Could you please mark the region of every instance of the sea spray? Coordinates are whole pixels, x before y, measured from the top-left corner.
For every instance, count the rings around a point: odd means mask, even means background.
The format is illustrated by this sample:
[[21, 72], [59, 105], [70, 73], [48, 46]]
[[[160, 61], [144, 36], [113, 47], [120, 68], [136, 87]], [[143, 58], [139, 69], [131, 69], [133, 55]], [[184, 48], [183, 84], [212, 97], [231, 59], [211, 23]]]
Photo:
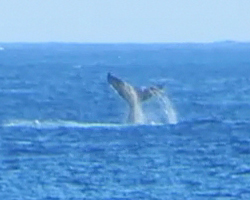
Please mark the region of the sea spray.
[[169, 98], [165, 95], [164, 95], [160, 92], [155, 92], [156, 97], [157, 96], [161, 106], [164, 112], [164, 113], [168, 120], [169, 124], [177, 124], [178, 122], [177, 118], [177, 114], [172, 103]]
[[[131, 106], [128, 121], [132, 121], [138, 124], [142, 124], [146, 123], [145, 118], [145, 114], [144, 114], [141, 106], [142, 106], [136, 91], [135, 91], [133, 87], [128, 87], [131, 98]], [[164, 117], [167, 118], [168, 123], [171, 124], [178, 124], [177, 113], [172, 103], [166, 94], [164, 95], [162, 92], [158, 91], [154, 91], [154, 95], [158, 98], [157, 104], [158, 102], [160, 106], [163, 111]], [[156, 121], [158, 120], [153, 120], [153, 123], [157, 123]], [[153, 113], [149, 114], [152, 115]]]

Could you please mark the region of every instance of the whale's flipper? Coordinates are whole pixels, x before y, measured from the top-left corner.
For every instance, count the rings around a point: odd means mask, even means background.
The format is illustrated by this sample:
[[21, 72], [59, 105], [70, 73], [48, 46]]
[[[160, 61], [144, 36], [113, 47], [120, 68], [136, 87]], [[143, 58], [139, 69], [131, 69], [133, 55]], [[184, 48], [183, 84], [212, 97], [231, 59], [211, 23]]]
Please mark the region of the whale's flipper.
[[163, 88], [163, 86], [150, 87], [148, 88], [142, 89], [138, 89], [125, 82], [109, 73], [108, 72], [107, 79], [109, 83], [118, 93], [121, 97], [127, 101], [130, 108], [128, 119], [129, 124], [130, 123], [144, 123], [144, 119], [142, 110], [141, 106], [141, 102], [145, 101], [149, 99], [153, 96], [162, 92]]
[[163, 85], [157, 86], [153, 86], [148, 88], [144, 88], [142, 89], [136, 88], [129, 84], [114, 76], [110, 73], [109, 72], [107, 77], [108, 81], [123, 99], [125, 99], [130, 105], [135, 103], [135, 101], [143, 102], [149, 99], [157, 93], [161, 93], [163, 90]]

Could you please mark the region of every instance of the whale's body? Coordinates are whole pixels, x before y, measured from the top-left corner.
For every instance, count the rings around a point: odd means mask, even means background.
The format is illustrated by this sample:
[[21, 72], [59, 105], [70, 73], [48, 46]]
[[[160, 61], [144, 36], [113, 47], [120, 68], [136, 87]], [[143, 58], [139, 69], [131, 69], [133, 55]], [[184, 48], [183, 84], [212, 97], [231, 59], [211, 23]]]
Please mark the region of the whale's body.
[[139, 89], [134, 87], [126, 82], [116, 77], [110, 73], [108, 73], [107, 78], [107, 79], [109, 83], [122, 98], [128, 103], [129, 107], [129, 113], [127, 121], [129, 123], [133, 123], [140, 124], [144, 123], [144, 118], [141, 103], [149, 99], [156, 94], [156, 93], [161, 91], [163, 87], [161, 86], [151, 87], [143, 89]]

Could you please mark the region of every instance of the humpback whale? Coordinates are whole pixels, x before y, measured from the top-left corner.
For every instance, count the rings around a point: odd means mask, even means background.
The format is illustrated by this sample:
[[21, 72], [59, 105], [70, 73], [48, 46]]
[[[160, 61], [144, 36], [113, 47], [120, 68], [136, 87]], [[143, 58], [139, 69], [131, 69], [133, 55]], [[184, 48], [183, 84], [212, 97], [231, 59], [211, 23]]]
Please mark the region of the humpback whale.
[[108, 83], [112, 86], [115, 91], [128, 103], [129, 107], [129, 113], [127, 121], [129, 123], [141, 124], [144, 123], [144, 119], [142, 110], [141, 103], [149, 99], [157, 94], [162, 93], [163, 89], [163, 85], [156, 86], [152, 86], [148, 88], [138, 88], [134, 87], [128, 83], [116, 77], [110, 73], [108, 73], [107, 78]]

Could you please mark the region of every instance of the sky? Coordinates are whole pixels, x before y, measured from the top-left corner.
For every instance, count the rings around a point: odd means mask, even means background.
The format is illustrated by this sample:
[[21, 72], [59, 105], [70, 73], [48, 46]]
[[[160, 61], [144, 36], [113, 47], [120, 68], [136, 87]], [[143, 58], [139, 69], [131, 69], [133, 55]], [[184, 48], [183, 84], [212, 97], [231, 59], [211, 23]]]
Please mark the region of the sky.
[[250, 0], [0, 0], [0, 42], [70, 42], [93, 43], [147, 43], [204, 42], [211, 42], [228, 40], [250, 42]]

